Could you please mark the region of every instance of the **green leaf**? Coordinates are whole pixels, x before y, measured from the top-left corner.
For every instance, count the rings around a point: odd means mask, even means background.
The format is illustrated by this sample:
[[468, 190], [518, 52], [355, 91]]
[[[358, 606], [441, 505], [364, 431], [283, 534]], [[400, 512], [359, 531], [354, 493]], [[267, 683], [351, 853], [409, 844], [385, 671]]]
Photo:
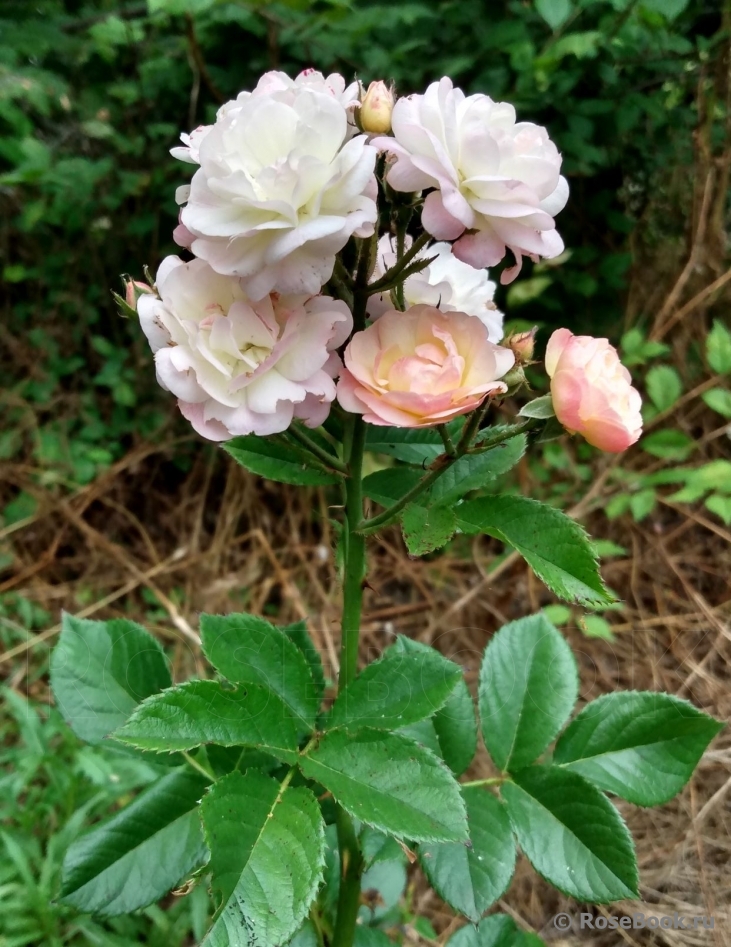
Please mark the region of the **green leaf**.
[[467, 454], [459, 459], [439, 477], [428, 492], [428, 503], [441, 506], [452, 504], [468, 492], [482, 487], [487, 483], [506, 473], [520, 461], [526, 449], [526, 438], [524, 434], [520, 434], [491, 449], [481, 453]]
[[293, 641], [306, 658], [315, 684], [319, 703], [324, 695], [326, 683], [321, 657], [310, 636], [307, 629], [307, 622], [303, 620], [284, 627], [280, 630]]
[[652, 488], [646, 488], [630, 495], [629, 502], [629, 506], [635, 521], [640, 522], [655, 509], [657, 497], [656, 491]]
[[475, 922], [503, 895], [510, 883], [515, 867], [515, 845], [508, 817], [503, 806], [496, 797], [481, 787], [469, 787], [462, 790], [467, 808], [470, 846], [457, 843], [427, 844], [419, 847], [420, 863], [430, 883], [440, 897], [454, 909]]
[[308, 917], [303, 924], [293, 937], [288, 943], [288, 947], [319, 947], [319, 942], [316, 928], [311, 920]]
[[307, 787], [284, 788], [276, 780], [255, 772], [245, 774], [233, 773], [218, 781], [203, 799], [201, 810], [205, 834], [211, 853], [209, 868], [212, 874], [212, 889], [220, 909], [200, 947], [248, 947], [283, 943], [292, 936], [304, 920], [322, 877], [325, 855], [324, 825], [317, 799]]
[[627, 898], [638, 898], [638, 870], [631, 836], [615, 807], [602, 793], [583, 777], [556, 766], [528, 767], [515, 775], [512, 782], [503, 784], [501, 790], [515, 834], [522, 850], [538, 873], [562, 892], [579, 900], [600, 903]]
[[171, 678], [165, 656], [158, 642], [142, 626], [127, 620], [91, 621], [63, 613], [60, 639], [51, 656], [51, 682], [55, 700], [64, 718], [79, 737], [92, 744], [97, 743], [123, 723], [138, 703], [150, 695], [170, 686]]
[[207, 743], [225, 746], [253, 746], [285, 762], [294, 762], [297, 753], [299, 729], [297, 720], [286, 706], [272, 691], [259, 685], [241, 686], [233, 690], [226, 690], [216, 681], [188, 681], [149, 698], [140, 705], [125, 724], [113, 734], [115, 739], [138, 748], [160, 752], [182, 751]]
[[614, 636], [610, 624], [601, 616], [589, 614], [580, 617], [577, 621], [578, 626], [587, 637], [594, 638], [599, 638], [610, 641], [614, 640]]
[[84, 912], [105, 916], [125, 914], [147, 906], [162, 897], [193, 871], [206, 863], [208, 854], [199, 823], [197, 807], [208, 781], [188, 770], [176, 771], [164, 776], [113, 816], [73, 843], [64, 857], [61, 900]]
[[359, 820], [398, 838], [416, 841], [463, 841], [468, 838], [465, 808], [458, 785], [447, 768], [429, 751], [401, 735], [371, 730], [363, 730], [353, 735], [339, 729], [326, 734], [315, 749], [299, 761], [303, 773], [330, 791], [338, 803]]
[[553, 282], [551, 277], [539, 275], [531, 278], [512, 283], [510, 287], [507, 289], [506, 300], [507, 307], [509, 312], [536, 299], [540, 296], [550, 287]]
[[530, 418], [543, 419], [547, 419], [555, 417], [555, 411], [553, 405], [551, 394], [547, 394], [534, 399], [522, 406], [519, 412], [519, 416]]
[[539, 939], [520, 931], [511, 917], [504, 914], [493, 914], [481, 921], [477, 926], [467, 925], [461, 928], [447, 940], [447, 947], [536, 947], [543, 944]]
[[[426, 739], [413, 738], [438, 752], [456, 776], [461, 775], [468, 767], [474, 758], [477, 747], [477, 727], [474, 704], [466, 683], [462, 677], [444, 704], [428, 722], [431, 728]], [[403, 636], [399, 636], [394, 647], [407, 651], [415, 652], [432, 650], [428, 645]]]
[[668, 20], [674, 19], [683, 12], [689, 3], [689, 0], [642, 0], [642, 6], [648, 9], [661, 14]]
[[716, 494], [708, 497], [704, 502], [706, 508], [720, 518], [727, 526], [731, 524], [731, 497], [726, 497]]
[[572, 616], [572, 612], [570, 608], [566, 606], [558, 604], [551, 604], [543, 607], [542, 611], [551, 624], [559, 627], [568, 624]]
[[364, 495], [385, 507], [390, 506], [411, 490], [422, 478], [423, 472], [407, 467], [393, 467], [370, 474], [363, 479], [362, 486]]
[[652, 455], [663, 459], [683, 461], [692, 453], [696, 446], [696, 442], [686, 434], [677, 430], [667, 429], [654, 432], [643, 438], [640, 443], [643, 450]]
[[368, 826], [364, 826], [360, 834], [360, 848], [367, 868], [380, 861], [393, 861], [403, 857], [403, 852], [399, 843], [394, 839]]
[[560, 28], [567, 20], [571, 14], [572, 10], [572, 5], [570, 0], [535, 0], [535, 6], [537, 11], [545, 21], [554, 31]]
[[571, 649], [562, 636], [541, 612], [503, 626], [488, 644], [481, 667], [479, 685], [479, 709], [483, 736], [487, 748], [496, 765], [503, 771], [516, 771], [534, 761], [549, 745], [569, 717], [578, 696], [578, 673]]
[[514, 547], [526, 560], [538, 576], [555, 594], [567, 600], [589, 605], [609, 604], [614, 600], [601, 581], [594, 551], [583, 528], [559, 510], [534, 500], [516, 496], [498, 495], [465, 502], [457, 510], [458, 521], [468, 532], [483, 531]]
[[682, 383], [680, 377], [675, 369], [666, 365], [656, 365], [649, 370], [646, 377], [646, 384], [647, 392], [652, 402], [660, 412], [670, 408], [679, 398], [682, 393]]
[[434, 716], [432, 720], [443, 758], [455, 775], [461, 775], [471, 763], [476, 751], [477, 731], [474, 704], [465, 680], [461, 680], [444, 705]]
[[369, 927], [364, 924], [356, 924], [353, 942], [353, 947], [394, 947], [394, 943], [382, 930], [373, 927]]
[[224, 450], [231, 455], [236, 462], [255, 474], [278, 482], [303, 486], [313, 486], [339, 483], [341, 479], [337, 473], [326, 470], [309, 457], [307, 453], [289, 445], [271, 441], [266, 438], [254, 435], [236, 437], [222, 445]]
[[366, 448], [375, 453], [390, 455], [406, 463], [424, 467], [444, 453], [444, 444], [438, 431], [433, 428], [403, 428], [366, 425]]
[[710, 741], [723, 728], [722, 724], [696, 709], [692, 704], [668, 694], [630, 691], [607, 694], [586, 705], [561, 736], [555, 748], [554, 762], [583, 776], [604, 791], [611, 792], [637, 805], [653, 806], [665, 803], [678, 793], [688, 780]]
[[288, 635], [262, 618], [245, 614], [215, 616], [203, 614], [199, 620], [204, 653], [221, 674], [231, 682], [245, 684], [258, 684], [268, 689], [282, 701], [307, 729], [313, 728], [320, 701], [308, 658]]
[[714, 320], [713, 326], [706, 339], [706, 358], [711, 368], [719, 374], [731, 374], [731, 333], [726, 325], [718, 320]]
[[[524, 435], [517, 435], [504, 443], [482, 453], [468, 454], [460, 458], [443, 473], [419, 503], [442, 506], [449, 505], [467, 492], [478, 488], [511, 469], [521, 458], [525, 450], [526, 440]], [[409, 492], [424, 477], [424, 471], [406, 467], [392, 467], [368, 475], [363, 481], [363, 493], [386, 508]]]
[[360, 914], [364, 922], [372, 922], [381, 918], [398, 905], [403, 895], [406, 886], [407, 876], [405, 865], [406, 858], [403, 852], [399, 851], [398, 859], [377, 861], [364, 871], [361, 880], [361, 890], [368, 893], [367, 897], [374, 897], [371, 904], [361, 907]]
[[403, 537], [409, 554], [413, 556], [422, 556], [442, 547], [451, 539], [456, 529], [456, 517], [453, 511], [447, 507], [433, 507], [428, 509], [415, 503], [411, 503], [406, 506], [401, 515], [401, 521]]
[[431, 648], [417, 651], [408, 651], [401, 647], [393, 646], [386, 651], [380, 659], [370, 664], [338, 695], [327, 721], [327, 729], [345, 727], [352, 730], [364, 727], [386, 730], [401, 728], [431, 716], [442, 707], [462, 677], [462, 669]]
[[713, 388], [702, 395], [703, 400], [708, 407], [725, 417], [731, 418], [731, 391], [720, 388]]

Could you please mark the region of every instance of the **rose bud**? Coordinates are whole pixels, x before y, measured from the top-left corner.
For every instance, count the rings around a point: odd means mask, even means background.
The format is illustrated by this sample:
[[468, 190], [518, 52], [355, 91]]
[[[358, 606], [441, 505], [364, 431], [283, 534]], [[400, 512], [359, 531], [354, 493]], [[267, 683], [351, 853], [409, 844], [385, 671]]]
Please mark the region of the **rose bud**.
[[154, 290], [148, 285], [139, 281], [129, 278], [124, 278], [125, 288], [125, 299], [126, 303], [132, 310], [136, 310], [137, 306], [137, 302], [140, 297], [145, 294], [154, 294]]
[[516, 358], [516, 362], [520, 364], [530, 363], [533, 357], [537, 327], [535, 327], [529, 331], [515, 334], [506, 339], [503, 344], [510, 348]]
[[392, 91], [383, 81], [379, 80], [370, 83], [369, 87], [362, 101], [358, 115], [360, 128], [366, 133], [387, 134], [391, 129], [391, 117], [395, 102], [395, 97]]
[[616, 350], [606, 339], [587, 336], [574, 336], [568, 329], [562, 328], [552, 334], [546, 350], [545, 365], [551, 381], [551, 397], [557, 419], [571, 433], [580, 433], [591, 445], [608, 452], [621, 452], [637, 441], [642, 431], [641, 396], [632, 385], [629, 371], [621, 364]]

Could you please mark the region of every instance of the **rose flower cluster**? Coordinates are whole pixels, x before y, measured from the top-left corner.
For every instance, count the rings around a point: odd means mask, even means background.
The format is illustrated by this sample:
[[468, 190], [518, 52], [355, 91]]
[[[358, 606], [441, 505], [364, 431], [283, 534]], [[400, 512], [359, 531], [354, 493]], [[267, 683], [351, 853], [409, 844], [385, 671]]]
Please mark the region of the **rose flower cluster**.
[[[214, 124], [194, 129], [171, 154], [196, 167], [189, 185], [178, 188], [176, 199], [182, 207], [173, 239], [193, 255], [191, 262], [168, 256], [159, 267], [154, 288], [130, 281], [127, 293], [154, 353], [158, 382], [177, 397], [180, 410], [200, 435], [218, 442], [239, 435], [269, 435], [285, 431], [296, 417], [312, 428], [323, 424], [334, 400], [372, 424], [411, 427], [434, 426], [475, 410], [487, 397], [508, 391], [504, 378], [516, 363], [513, 349], [500, 345], [503, 318], [492, 299], [496, 288], [485, 269], [501, 262], [509, 251], [514, 263], [501, 274], [503, 284], [518, 276], [523, 258], [554, 258], [564, 250], [553, 219], [569, 198], [558, 149], [541, 126], [517, 121], [514, 108], [482, 94], [466, 95], [445, 77], [422, 93], [399, 98], [382, 82], [372, 83], [365, 96], [359, 84], [308, 69], [293, 80], [281, 72], [265, 73], [255, 88], [220, 107]], [[639, 396], [606, 340], [576, 339], [561, 329], [552, 336], [546, 361], [558, 420], [604, 450], [623, 450], [640, 436]], [[343, 254], [355, 242], [373, 245], [368, 279], [374, 287], [355, 333], [351, 299], [337, 288], [353, 279], [353, 254]], [[387, 203], [413, 213], [423, 232], [418, 247], [382, 208]], [[388, 277], [410, 253], [396, 290]]]

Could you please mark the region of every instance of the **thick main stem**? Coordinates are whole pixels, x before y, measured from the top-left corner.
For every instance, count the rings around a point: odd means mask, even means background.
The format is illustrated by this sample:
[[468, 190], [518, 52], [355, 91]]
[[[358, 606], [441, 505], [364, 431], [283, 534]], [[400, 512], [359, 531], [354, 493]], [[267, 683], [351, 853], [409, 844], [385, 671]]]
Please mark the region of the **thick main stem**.
[[[357, 674], [359, 638], [365, 570], [365, 537], [357, 531], [363, 516], [362, 469], [366, 429], [361, 416], [349, 417], [346, 435], [348, 473], [345, 480], [344, 579], [340, 663], [338, 687], [340, 691], [351, 682]], [[352, 819], [342, 808], [338, 807], [336, 820], [341, 869], [340, 886], [332, 947], [352, 947], [360, 902], [363, 861]], [[368, 283], [372, 238], [363, 242], [355, 281], [353, 313], [355, 331], [361, 331], [365, 326]]]
[[365, 567], [365, 537], [357, 531], [361, 523], [363, 510], [362, 495], [362, 466], [365, 438], [365, 425], [361, 417], [357, 415], [352, 422], [353, 426], [349, 462], [349, 471], [345, 486], [346, 505], [344, 582], [339, 682], [340, 690], [353, 680], [357, 672], [358, 649]]
[[352, 947], [360, 902], [363, 862], [352, 820], [346, 812], [339, 807], [336, 818], [336, 824], [341, 866], [340, 885], [335, 926], [333, 932], [332, 947]]

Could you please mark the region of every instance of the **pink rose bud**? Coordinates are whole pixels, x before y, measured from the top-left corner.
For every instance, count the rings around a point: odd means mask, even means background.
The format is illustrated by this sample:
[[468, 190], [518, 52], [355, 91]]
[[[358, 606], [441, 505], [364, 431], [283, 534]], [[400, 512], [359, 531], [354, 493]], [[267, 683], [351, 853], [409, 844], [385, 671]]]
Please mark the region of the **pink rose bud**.
[[574, 336], [568, 329], [562, 328], [552, 334], [546, 350], [545, 365], [551, 381], [551, 395], [555, 414], [561, 424], [571, 433], [580, 433], [591, 445], [608, 452], [621, 452], [637, 441], [642, 433], [641, 396], [632, 385], [630, 373], [620, 362], [616, 349], [605, 339], [588, 336]]
[[346, 411], [361, 414], [368, 423], [384, 426], [427, 427], [444, 423], [477, 408], [489, 394], [503, 394], [508, 388], [501, 379], [515, 363], [512, 351], [489, 341], [487, 328], [478, 317], [459, 312], [444, 312], [427, 305], [416, 305], [404, 312], [389, 310], [369, 327], [353, 336], [343, 355], [345, 366], [338, 385], [337, 398]]
[[125, 280], [125, 300], [127, 304], [131, 309], [136, 310], [137, 306], [137, 302], [140, 297], [145, 294], [154, 294], [154, 290], [147, 284], [129, 278]]
[[537, 326], [530, 330], [530, 331], [514, 334], [503, 342], [515, 355], [517, 362], [523, 364], [530, 362], [533, 358]]
[[363, 98], [359, 114], [359, 123], [362, 130], [367, 133], [386, 134], [391, 131], [391, 117], [395, 102], [395, 98], [392, 90], [381, 80], [370, 83], [368, 90]]

